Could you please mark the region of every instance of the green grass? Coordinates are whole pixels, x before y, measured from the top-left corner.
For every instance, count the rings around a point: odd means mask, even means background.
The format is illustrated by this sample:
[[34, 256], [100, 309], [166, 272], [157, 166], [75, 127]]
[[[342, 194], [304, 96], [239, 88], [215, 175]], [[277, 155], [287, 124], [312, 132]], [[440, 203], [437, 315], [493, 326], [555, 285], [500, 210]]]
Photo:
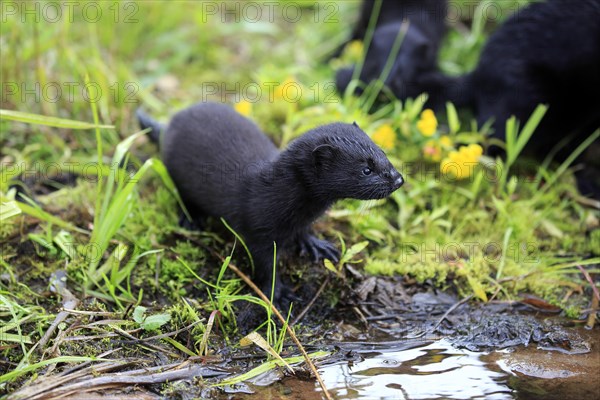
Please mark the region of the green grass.
[[[213, 333], [218, 325], [227, 344], [234, 345], [235, 323], [233, 300], [258, 301], [243, 294], [243, 286], [211, 252], [231, 256], [234, 237], [224, 232], [192, 234], [178, 227], [176, 191], [153, 147], [138, 129], [133, 113], [141, 104], [163, 121], [179, 109], [201, 100], [235, 102], [263, 93], [251, 106], [250, 116], [281, 146], [314, 126], [336, 121], [356, 122], [370, 135], [388, 126], [395, 135], [387, 152], [393, 163], [404, 173], [407, 183], [387, 200], [363, 202], [349, 200], [338, 203], [320, 225], [325, 236], [341, 238], [345, 260], [372, 274], [410, 276], [484, 301], [516, 299], [522, 293], [537, 295], [562, 307], [575, 317], [588, 306], [586, 296], [564, 295], [587, 285], [576, 266], [599, 263], [598, 211], [580, 202], [568, 162], [558, 166], [549, 162], [534, 167], [519, 154], [543, 114], [543, 107], [528, 121], [507, 122], [507, 161], [486, 159], [473, 166], [472, 175], [459, 180], [440, 174], [440, 160], [425, 159], [424, 149], [448, 136], [454, 149], [459, 143], [489, 145], [489, 125], [479, 127], [449, 104], [447, 112], [436, 115], [439, 125], [430, 137], [418, 130], [424, 98], [390, 103], [369, 114], [379, 87], [359, 98], [337, 95], [332, 84], [335, 68], [351, 62], [349, 51], [340, 59], [325, 62], [325, 58], [348, 34], [357, 3], [341, 2], [332, 21], [327, 3], [302, 3], [302, 19], [292, 24], [276, 12], [274, 21], [226, 23], [198, 3], [185, 2], [183, 7], [158, 1], [140, 2], [135, 10], [120, 2], [117, 20], [109, 3], [100, 3], [105, 13], [93, 24], [77, 12], [72, 23], [64, 17], [57, 22], [22, 22], [20, 17], [7, 16], [0, 26], [3, 94], [0, 117], [0, 198], [0, 241], [2, 245], [0, 292], [0, 355], [11, 363], [0, 367], [0, 382], [18, 379], [48, 364], [80, 360], [73, 358], [49, 358], [35, 351], [35, 344], [49, 327], [61, 301], [41, 296], [52, 272], [67, 270], [69, 288], [78, 298], [88, 294], [95, 300], [85, 308], [95, 312], [115, 312], [125, 326], [170, 332], [190, 325], [190, 347], [180, 335], [163, 341], [173, 353], [205, 355], [222, 344]], [[457, 75], [473, 68], [488, 32], [499, 21], [486, 21], [482, 13], [487, 2], [472, 10], [466, 1], [461, 3], [467, 9], [446, 38], [441, 54], [441, 69]], [[55, 164], [82, 174], [76, 187], [65, 187], [30, 204], [13, 203], [10, 179], [22, 173], [44, 175]], [[287, 81], [303, 91], [299, 101], [289, 101], [275, 89], [273, 100], [266, 95], [269, 83]], [[269, 343], [281, 351], [284, 345], [284, 331], [272, 321], [266, 323]], [[100, 355], [100, 349], [69, 347], [62, 353], [89, 359]], [[333, 277], [331, 286], [346, 284], [343, 265], [326, 264]], [[95, 102], [86, 101], [85, 82], [101, 92]], [[494, 3], [507, 13], [523, 1]], [[138, 166], [135, 173], [118, 167], [126, 161]], [[30, 93], [36, 82], [44, 89], [37, 95]], [[244, 254], [238, 241], [233, 258]], [[57, 85], [62, 95], [50, 98]], [[441, 158], [449, 156], [450, 148], [442, 150]], [[297, 270], [295, 279], [307, 279]], [[206, 94], [216, 84], [217, 93]], [[105, 332], [119, 332], [112, 325]]]

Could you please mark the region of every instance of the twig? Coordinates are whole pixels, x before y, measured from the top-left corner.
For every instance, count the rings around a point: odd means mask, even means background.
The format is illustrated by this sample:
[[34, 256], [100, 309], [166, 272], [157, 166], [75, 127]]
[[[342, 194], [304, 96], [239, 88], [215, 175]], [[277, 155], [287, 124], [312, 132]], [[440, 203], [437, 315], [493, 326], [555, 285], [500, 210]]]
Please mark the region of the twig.
[[148, 341], [160, 339], [172, 336], [174, 336], [182, 332], [189, 330], [199, 324], [203, 322], [200, 320], [178, 330], [154, 336], [141, 339], [135, 339], [135, 342], [146, 342]]
[[134, 344], [153, 350], [165, 353], [175, 358], [179, 356], [178, 355], [166, 349], [156, 345], [145, 343], [140, 339], [139, 339], [125, 331], [117, 327], [113, 327], [114, 331], [120, 335], [130, 340], [121, 341], [125, 344]]
[[[76, 365], [59, 373], [56, 377], [66, 376], [70, 375], [74, 373], [85, 369], [92, 365], [92, 361], [87, 361]], [[114, 349], [109, 350], [98, 355], [96, 358], [104, 358], [123, 349], [119, 347]], [[128, 364], [119, 360], [118, 367], [123, 367]], [[96, 371], [99, 366], [97, 363], [94, 367]], [[100, 372], [102, 371], [97, 371]], [[70, 378], [73, 379], [75, 378]]]
[[352, 307], [353, 311], [357, 314], [361, 321], [365, 326], [367, 328], [369, 327], [369, 323], [368, 322], [367, 317], [365, 317], [366, 309], [364, 314], [359, 307], [355, 306], [356, 307]]
[[306, 313], [308, 312], [329, 282], [330, 278], [328, 275], [325, 280], [321, 285], [316, 293], [311, 300], [298, 315], [292, 322], [291, 325], [293, 326], [295, 325], [302, 320]]
[[600, 201], [582, 196], [571, 196], [569, 197], [574, 198], [575, 201], [584, 206], [587, 206], [593, 208], [597, 210], [600, 209]]
[[70, 314], [89, 315], [90, 316], [114, 316], [117, 314], [113, 312], [88, 311], [78, 310], [76, 310], [71, 308], [63, 307], [62, 311], [66, 312]]
[[593, 296], [592, 299], [591, 309], [588, 315], [588, 318], [586, 324], [586, 328], [591, 329], [594, 327], [596, 319], [596, 314], [598, 310], [599, 304], [599, 302], [598, 297]]
[[58, 325], [66, 319], [70, 313], [64, 309], [71, 308], [75, 308], [79, 304], [79, 300], [72, 295], [69, 289], [63, 288], [60, 294], [63, 296], [63, 310], [59, 312], [56, 316], [54, 320], [44, 335], [39, 341], [37, 347], [39, 351], [44, 351], [47, 343], [49, 341]]
[[[76, 369], [79, 365], [53, 376], [51, 380], [46, 377], [38, 377], [35, 382], [23, 387], [14, 393], [7, 399], [32, 399], [36, 396], [58, 387], [67, 382], [72, 382], [83, 377], [87, 374], [95, 373], [96, 374], [108, 372], [117, 368], [121, 368], [123, 364], [119, 362], [102, 362], [102, 363], [95, 365], [92, 371], [92, 367], [88, 366], [81, 370]], [[90, 365], [87, 361], [84, 365]]]
[[589, 274], [581, 265], [577, 265], [578, 268], [582, 273], [590, 285], [597, 299], [600, 300], [600, 294], [594, 282]]
[[[277, 309], [270, 301], [267, 297], [252, 281], [247, 275], [242, 272], [233, 264], [229, 262], [228, 267], [236, 273], [247, 285], [251, 287], [262, 300], [270, 307], [273, 312], [286, 328], [288, 333], [302, 354], [306, 362], [313, 373], [322, 389], [326, 399], [332, 400], [330, 395], [318, 371], [302, 345], [291, 328], [290, 325], [286, 324], [286, 320]], [[224, 261], [224, 260], [219, 254], [219, 258]]]
[[372, 316], [366, 317], [366, 320], [369, 322], [385, 320], [394, 319], [399, 319], [399, 315], [397, 314], [380, 314], [382, 315]]
[[447, 310], [441, 318], [437, 321], [432, 330], [433, 331], [435, 331], [439, 326], [448, 316], [451, 313], [456, 309], [470, 300], [473, 296], [474, 295], [469, 295], [458, 302], [456, 303]]
[[[85, 392], [94, 391], [112, 386], [147, 384], [154, 384], [198, 377], [206, 378], [230, 374], [229, 372], [216, 370], [202, 365], [191, 365], [184, 368], [178, 368], [181, 364], [175, 365], [161, 366], [107, 374], [97, 377], [82, 377], [77, 381], [51, 390], [47, 390], [47, 385], [39, 385], [42, 387], [31, 387], [20, 392], [14, 393], [14, 398], [42, 399], [49, 399], [62, 398], [69, 395], [77, 393], [83, 398], [81, 394]], [[173, 368], [163, 372], [149, 373], [154, 370], [161, 370], [168, 369], [169, 367]], [[63, 376], [60, 380], [74, 379], [68, 376]], [[44, 391], [38, 390], [46, 386]]]

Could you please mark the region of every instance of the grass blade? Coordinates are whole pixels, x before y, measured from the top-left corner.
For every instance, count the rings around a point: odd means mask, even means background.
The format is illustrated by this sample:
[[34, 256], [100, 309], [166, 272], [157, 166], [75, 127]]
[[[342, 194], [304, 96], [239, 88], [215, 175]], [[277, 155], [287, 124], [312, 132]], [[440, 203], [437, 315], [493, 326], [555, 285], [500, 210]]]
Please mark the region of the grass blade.
[[11, 110], [6, 110], [2, 109], [0, 112], [0, 120], [6, 120], [38, 125], [42, 125], [54, 127], [79, 130], [92, 129], [113, 129], [114, 125], [103, 125], [53, 117]]

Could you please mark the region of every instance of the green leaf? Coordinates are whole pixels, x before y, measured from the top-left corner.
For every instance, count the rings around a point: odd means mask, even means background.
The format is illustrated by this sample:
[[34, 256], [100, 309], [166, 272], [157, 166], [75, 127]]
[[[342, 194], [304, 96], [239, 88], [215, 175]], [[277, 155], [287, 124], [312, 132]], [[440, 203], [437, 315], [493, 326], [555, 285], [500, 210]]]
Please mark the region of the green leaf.
[[325, 267], [332, 272], [336, 274], [338, 274], [337, 268], [335, 266], [329, 259], [325, 259], [324, 262]]
[[[251, 370], [245, 373], [229, 379], [213, 384], [213, 386], [220, 387], [218, 386], [233, 385], [251, 379], [270, 370], [275, 368], [277, 366], [282, 366], [284, 362], [288, 364], [300, 363], [305, 360], [303, 356], [296, 356], [294, 357], [284, 358], [283, 362], [278, 359], [274, 359], [263, 363]], [[323, 351], [318, 351], [308, 355], [311, 359], [316, 358], [321, 358], [330, 355], [331, 353]]]
[[141, 325], [142, 328], [149, 331], [157, 329], [169, 322], [171, 318], [170, 314], [157, 314], [146, 317]]
[[76, 356], [60, 356], [52, 359], [44, 360], [34, 364], [24, 366], [24, 367], [16, 369], [10, 372], [0, 376], [0, 383], [7, 382], [19, 377], [28, 373], [52, 364], [65, 363], [90, 362], [111, 361], [103, 358], [88, 357]]
[[511, 116], [510, 118], [506, 120], [505, 127], [505, 140], [506, 144], [507, 160], [506, 164], [510, 167], [516, 158], [515, 144], [517, 135], [518, 125], [517, 121], [515, 116]]
[[450, 207], [445, 206], [443, 207], [438, 208], [434, 210], [433, 210], [429, 218], [429, 219], [433, 221], [441, 217], [448, 212], [449, 208]]
[[187, 218], [191, 221], [192, 219], [179, 194], [176, 187], [169, 174], [164, 163], [160, 160], [156, 159], [152, 165], [153, 170], [155, 171], [162, 180], [163, 183], [167, 188], [174, 196], [179, 206], [184, 213]]
[[447, 102], [446, 105], [447, 117], [450, 133], [454, 134], [458, 132], [460, 128], [460, 122], [457, 111], [455, 107], [451, 102]]
[[482, 284], [477, 280], [469, 276], [468, 277], [468, 282], [472, 289], [475, 296], [485, 302], [487, 302], [488, 298]]
[[29, 233], [28, 236], [29, 239], [45, 248], [51, 252], [51, 254], [52, 254], [56, 253], [56, 249], [52, 244], [47, 241], [45, 237], [39, 234]]
[[529, 140], [544, 116], [548, 108], [548, 105], [539, 104], [536, 108], [532, 114], [519, 134], [516, 144], [515, 154], [513, 160], [515, 160], [522, 151], [526, 144]]
[[161, 339], [167, 342], [183, 353], [184, 353], [192, 357], [195, 357], [199, 355], [195, 353], [190, 350], [182, 344], [169, 337], [165, 337]]
[[133, 313], [133, 320], [136, 322], [141, 325], [144, 321], [144, 315], [147, 309], [145, 308], [147, 307], [140, 306], [136, 306]]
[[53, 241], [70, 259], [74, 259], [77, 254], [76, 249], [73, 238], [70, 233], [62, 229], [53, 239]]
[[[111, 197], [107, 205], [107, 210], [102, 215], [94, 229], [90, 242], [95, 243], [101, 254], [107, 249], [110, 241], [115, 235], [126, 219], [134, 205], [134, 201], [133, 192], [141, 178], [156, 160], [154, 159], [148, 159], [142, 166], [124, 185], [124, 186]], [[96, 278], [96, 270], [101, 258], [97, 257], [92, 259], [88, 268], [88, 277], [93, 278], [89, 283], [97, 283]], [[111, 196], [108, 192], [104, 196]], [[120, 151], [119, 146], [117, 146], [117, 151]]]
[[0, 110], [0, 120], [5, 120], [14, 121], [38, 125], [52, 126], [52, 127], [72, 129], [91, 129], [95, 128], [112, 129], [115, 127], [111, 125], [101, 125], [90, 123], [53, 117], [10, 110]]
[[21, 213], [21, 209], [18, 206], [17, 202], [15, 201], [10, 201], [6, 202], [2, 202], [1, 204], [0, 211], [0, 221], [3, 221], [8, 219]]
[[363, 241], [353, 245], [349, 248], [344, 256], [344, 259], [350, 259], [357, 254], [367, 247], [369, 243], [368, 241]]
[[155, 330], [159, 328], [165, 324], [170, 321], [171, 317], [168, 313], [145, 316], [147, 308], [142, 306], [138, 306], [134, 308], [133, 316], [133, 320], [139, 324], [144, 330]]
[[3, 333], [2, 332], [1, 338], [2, 336], [2, 341], [9, 342], [22, 343], [29, 344], [33, 343], [30, 337], [28, 336], [23, 336], [19, 334]]
[[564, 237], [564, 235], [563, 231], [556, 226], [553, 222], [547, 219], [543, 219], [540, 221], [543, 229], [551, 236], [560, 239]]
[[62, 228], [81, 233], [86, 234], [89, 232], [85, 230], [72, 225], [70, 223], [66, 222], [59, 218], [48, 213], [43, 210], [37, 205], [34, 206], [19, 202], [17, 205], [23, 213], [30, 215], [36, 218], [58, 226]]
[[509, 241], [513, 231], [513, 227], [509, 227], [504, 233], [502, 249], [502, 255], [498, 268], [496, 276], [496, 280], [499, 280], [502, 276], [504, 267], [506, 263], [506, 257], [509, 245]]

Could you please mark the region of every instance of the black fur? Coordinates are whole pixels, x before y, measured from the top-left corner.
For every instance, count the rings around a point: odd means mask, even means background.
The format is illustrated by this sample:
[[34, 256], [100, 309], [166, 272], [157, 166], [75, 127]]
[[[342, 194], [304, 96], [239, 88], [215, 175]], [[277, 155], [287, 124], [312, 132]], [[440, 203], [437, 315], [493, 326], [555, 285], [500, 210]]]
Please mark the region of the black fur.
[[[243, 237], [251, 252], [255, 267], [255, 280], [266, 293], [270, 293], [273, 263], [273, 243], [277, 243], [277, 252], [288, 251], [296, 247], [316, 259], [323, 258], [338, 259], [339, 253], [333, 245], [312, 235], [310, 225], [335, 201], [342, 198], [377, 199], [386, 197], [403, 184], [402, 178], [383, 153], [357, 125], [336, 123], [313, 129], [292, 142], [285, 151], [280, 152], [253, 122], [237, 113], [227, 105], [202, 102], [176, 114], [166, 129], [162, 143], [162, 157], [186, 205], [196, 220], [208, 216], [222, 217]], [[274, 298], [281, 305], [294, 298], [293, 293], [281, 284], [278, 276], [276, 280]]]
[[[398, 23], [406, 19], [420, 26], [425, 36], [432, 38], [442, 38], [446, 30], [444, 20], [446, 16], [447, 0], [381, 0], [381, 6], [376, 23], [376, 28], [391, 23]], [[364, 40], [370, 20], [376, 4], [376, 0], [363, 0], [359, 14], [359, 19], [353, 29], [351, 36], [348, 41], [341, 46], [334, 55], [339, 55], [343, 49], [344, 45], [354, 40]], [[436, 42], [435, 45], [439, 45], [439, 41]]]
[[153, 119], [140, 108], [136, 109], [136, 115], [139, 124], [142, 130], [150, 128], [148, 135], [151, 140], [159, 145], [161, 133], [164, 129], [164, 125], [161, 124]]
[[[458, 107], [469, 108], [474, 112], [480, 126], [492, 119], [495, 137], [504, 140], [506, 120], [514, 115], [523, 125], [539, 103], [548, 104], [549, 109], [525, 149], [525, 154], [541, 159], [545, 158], [553, 146], [566, 139], [567, 145], [554, 157], [560, 161], [566, 159], [583, 140], [600, 126], [600, 5], [600, 0], [548, 0], [531, 4], [512, 15], [490, 36], [482, 51], [478, 65], [473, 72], [460, 77], [450, 77], [438, 71], [431, 57], [423, 57], [428, 52], [419, 52], [419, 43], [428, 39], [433, 46], [438, 46], [443, 32], [438, 29], [433, 37], [407, 31], [407, 48], [400, 51], [394, 65], [394, 71], [385, 83], [400, 100], [425, 92], [429, 94], [428, 107], [440, 110], [448, 100]], [[399, 27], [399, 22], [387, 22], [378, 27], [373, 40], [375, 45], [369, 52], [361, 79], [366, 82], [377, 77], [385, 62], [383, 49], [390, 48], [394, 36], [392, 28], [387, 28], [387, 24], [395, 24]], [[598, 179], [593, 182], [579, 173], [580, 190], [589, 185], [583, 193], [599, 197]], [[352, 69], [339, 70], [337, 76], [338, 86], [342, 91], [349, 82]], [[387, 21], [394, 19], [393, 7], [384, 12]], [[364, 32], [365, 18], [361, 18], [355, 32]], [[494, 156], [503, 153], [496, 147], [491, 147], [489, 153]], [[424, 1], [420, 6], [426, 15], [429, 6]], [[362, 14], [373, 3], [364, 2]], [[396, 80], [412, 83], [403, 88]], [[411, 26], [419, 27], [418, 20], [411, 19]], [[399, 1], [395, 7], [401, 10], [404, 2]]]
[[[364, 43], [369, 46], [359, 77], [360, 81], [368, 83], [381, 77], [386, 62], [389, 57], [394, 43], [405, 21], [407, 29], [398, 52], [395, 57], [390, 71], [384, 80], [384, 84], [399, 98], [415, 97], [423, 92], [423, 88], [427, 83], [421, 82], [421, 78], [425, 78], [438, 71], [437, 64], [437, 57], [440, 44], [445, 32], [445, 20], [447, 4], [445, 0], [424, 0], [420, 1], [402, 0], [383, 0], [371, 43]], [[373, 12], [375, 0], [365, 0], [362, 6], [359, 20], [353, 32], [351, 40], [364, 39], [369, 21]], [[351, 81], [355, 66], [338, 70], [336, 74], [336, 84], [340, 92], [344, 92]]]
[[600, 127], [600, 0], [550, 0], [545, 2], [534, 3], [514, 14], [491, 35], [481, 54], [479, 62], [475, 70], [464, 78], [460, 104], [474, 109], [480, 125], [492, 117], [495, 121], [494, 128], [496, 137], [504, 138], [505, 122], [512, 114], [524, 123], [539, 103], [549, 104], [549, 109], [528, 145], [527, 151], [543, 158], [554, 145], [571, 133], [575, 135], [559, 159], [563, 159], [594, 129]]

